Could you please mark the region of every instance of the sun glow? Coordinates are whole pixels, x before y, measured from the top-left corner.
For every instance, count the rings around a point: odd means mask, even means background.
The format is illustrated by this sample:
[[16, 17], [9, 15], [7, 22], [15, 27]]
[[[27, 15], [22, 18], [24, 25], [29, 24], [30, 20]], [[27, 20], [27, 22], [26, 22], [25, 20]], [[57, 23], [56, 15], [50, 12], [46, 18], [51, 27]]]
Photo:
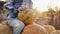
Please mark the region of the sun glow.
[[43, 12], [48, 10], [48, 6], [50, 6], [54, 9], [55, 6], [60, 6], [60, 0], [32, 0], [33, 2], [33, 8], [37, 8], [37, 9], [41, 11], [39, 12]]

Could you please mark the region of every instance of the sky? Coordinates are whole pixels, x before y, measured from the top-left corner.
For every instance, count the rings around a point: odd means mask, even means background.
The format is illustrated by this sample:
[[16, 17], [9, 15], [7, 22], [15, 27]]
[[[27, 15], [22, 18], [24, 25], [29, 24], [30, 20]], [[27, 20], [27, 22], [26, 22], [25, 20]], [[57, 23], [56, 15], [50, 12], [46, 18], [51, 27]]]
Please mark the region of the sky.
[[32, 0], [33, 2], [33, 8], [37, 8], [38, 9], [42, 12], [47, 11], [48, 6], [50, 6], [54, 9], [55, 6], [60, 6], [60, 0]]

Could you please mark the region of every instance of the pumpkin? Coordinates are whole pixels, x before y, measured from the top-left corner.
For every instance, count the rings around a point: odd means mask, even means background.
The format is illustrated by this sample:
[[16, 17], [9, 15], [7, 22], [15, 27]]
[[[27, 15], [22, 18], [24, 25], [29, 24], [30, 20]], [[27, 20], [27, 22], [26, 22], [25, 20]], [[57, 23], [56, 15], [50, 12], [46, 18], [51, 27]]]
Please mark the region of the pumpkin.
[[29, 25], [27, 24], [32, 24], [35, 20], [37, 16], [36, 16], [38, 11], [33, 9], [28, 9], [28, 8], [24, 10], [19, 12], [18, 15], [18, 19], [22, 21], [26, 24]]
[[43, 26], [42, 26], [35, 24], [29, 24], [31, 25], [27, 25], [23, 30], [22, 34], [48, 34], [48, 33]]
[[43, 27], [47, 30], [49, 34], [56, 29], [51, 25], [43, 25]]
[[0, 34], [12, 34], [12, 30], [9, 26], [0, 24]]
[[52, 32], [50, 33], [52, 34], [60, 34], [60, 30], [56, 30]]

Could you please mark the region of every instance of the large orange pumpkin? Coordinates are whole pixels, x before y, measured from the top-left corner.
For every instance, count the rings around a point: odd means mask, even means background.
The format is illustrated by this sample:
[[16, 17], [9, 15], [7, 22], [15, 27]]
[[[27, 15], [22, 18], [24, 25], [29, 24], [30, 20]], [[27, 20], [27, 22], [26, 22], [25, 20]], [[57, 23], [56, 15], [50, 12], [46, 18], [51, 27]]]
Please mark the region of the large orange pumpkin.
[[26, 24], [32, 24], [36, 18], [37, 16], [37, 12], [39, 11], [32, 9], [25, 9], [24, 11], [20, 11], [18, 14], [18, 19], [22, 21]]
[[56, 29], [51, 25], [43, 25], [43, 27], [47, 30], [49, 34]]
[[12, 30], [11, 29], [9, 26], [0, 24], [0, 34], [12, 34]]
[[48, 33], [44, 27], [36, 24], [29, 24], [31, 25], [27, 25], [23, 30], [22, 34], [48, 34]]

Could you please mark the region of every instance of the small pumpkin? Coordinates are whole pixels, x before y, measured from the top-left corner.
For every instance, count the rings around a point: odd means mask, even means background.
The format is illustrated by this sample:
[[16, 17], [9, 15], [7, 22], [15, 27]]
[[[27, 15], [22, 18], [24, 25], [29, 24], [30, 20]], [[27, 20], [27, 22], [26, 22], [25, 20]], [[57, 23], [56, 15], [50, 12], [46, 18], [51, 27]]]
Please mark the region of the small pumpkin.
[[43, 25], [43, 27], [47, 30], [49, 34], [56, 29], [51, 25]]
[[50, 33], [52, 34], [60, 34], [60, 30], [56, 30], [52, 32]]

